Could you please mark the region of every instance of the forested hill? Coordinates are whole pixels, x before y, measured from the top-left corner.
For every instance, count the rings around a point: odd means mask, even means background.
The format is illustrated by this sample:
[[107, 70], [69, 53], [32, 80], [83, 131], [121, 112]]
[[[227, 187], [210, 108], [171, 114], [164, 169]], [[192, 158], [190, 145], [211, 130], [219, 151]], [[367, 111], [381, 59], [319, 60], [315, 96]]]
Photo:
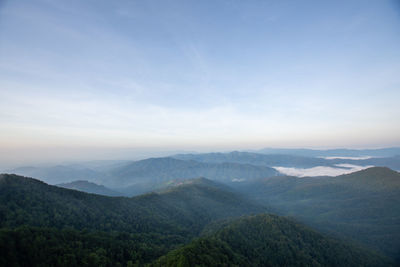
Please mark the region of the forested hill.
[[259, 266], [390, 266], [390, 262], [386, 259], [369, 251], [339, 242], [324, 236], [304, 226], [285, 218], [272, 215], [257, 215], [238, 219], [209, 236], [200, 238], [183, 247], [177, 249], [160, 258], [151, 266]]
[[[108, 197], [51, 186], [37, 180], [14, 175], [2, 174], [0, 180], [0, 248], [2, 255], [0, 259], [0, 266], [122, 266], [143, 266], [151, 263], [171, 251], [189, 243], [203, 232], [209, 224], [219, 225], [218, 221], [229, 221], [241, 216], [264, 213], [266, 208], [257, 205], [222, 185], [203, 178], [186, 181], [158, 193], [151, 193], [132, 198], [120, 197]], [[250, 223], [248, 229], [232, 225], [220, 231], [216, 241], [205, 239], [212, 246], [201, 249], [211, 249], [203, 252], [211, 257], [216, 253], [225, 258], [225, 252], [232, 253], [234, 260], [226, 263], [251, 264], [264, 261], [266, 253], [278, 252], [272, 260], [277, 262], [296, 259], [298, 265], [309, 264], [309, 255], [321, 255], [327, 257], [324, 245], [328, 244], [330, 250], [344, 255], [335, 255], [340, 259], [348, 259], [342, 244], [327, 243], [322, 239], [315, 238], [286, 226], [286, 220], [271, 216], [273, 224]], [[272, 229], [277, 229], [279, 235], [272, 238], [270, 247], [261, 245], [262, 240]], [[385, 263], [386, 259], [367, 255], [364, 261], [370, 263]], [[244, 257], [246, 251], [241, 250], [246, 247], [253, 248], [258, 258], [251, 256], [252, 259]], [[358, 252], [346, 246], [356, 258], [349, 263], [358, 263]], [[229, 235], [233, 237], [232, 244], [228, 242]], [[201, 244], [196, 241], [189, 246]], [[346, 261], [338, 261], [338, 266]]]
[[375, 167], [349, 174], [333, 177], [323, 177], [303, 178], [282, 176], [264, 179], [239, 188], [244, 193], [273, 208], [276, 213], [292, 216], [320, 230], [344, 237], [354, 239], [374, 249], [379, 250], [400, 261], [400, 173], [383, 167]]
[[[71, 190], [48, 185], [40, 181], [15, 175], [1, 174], [0, 180], [0, 245], [9, 260], [33, 262], [40, 263], [43, 259], [53, 266], [60, 260], [59, 264], [69, 266], [71, 262], [97, 261], [99, 257], [108, 262], [135, 262], [141, 264], [152, 261], [178, 245], [186, 243], [201, 232], [205, 225], [215, 220], [240, 216], [244, 214], [265, 212], [265, 208], [258, 206], [230, 191], [222, 189], [220, 185], [203, 178], [177, 186], [161, 193], [151, 193], [132, 198], [120, 197], [108, 197]], [[57, 257], [53, 250], [70, 254], [71, 258]], [[86, 258], [94, 252], [94, 259]], [[53, 240], [47, 243], [40, 240]], [[103, 252], [97, 253], [100, 248]]]
[[[14, 175], [2, 174], [0, 178], [0, 227], [13, 227], [22, 225], [43, 226], [60, 228], [71, 227], [77, 229], [87, 228], [105, 231], [117, 231], [140, 232], [144, 231], [167, 232], [200, 230], [203, 225], [214, 219], [236, 216], [248, 213], [265, 211], [265, 209], [252, 203], [231, 191], [222, 190], [220, 185], [203, 178], [193, 183], [188, 183], [162, 193], [151, 193], [131, 198], [121, 197], [109, 197], [97, 195], [51, 186], [37, 180]], [[178, 201], [186, 205], [177, 205]]]

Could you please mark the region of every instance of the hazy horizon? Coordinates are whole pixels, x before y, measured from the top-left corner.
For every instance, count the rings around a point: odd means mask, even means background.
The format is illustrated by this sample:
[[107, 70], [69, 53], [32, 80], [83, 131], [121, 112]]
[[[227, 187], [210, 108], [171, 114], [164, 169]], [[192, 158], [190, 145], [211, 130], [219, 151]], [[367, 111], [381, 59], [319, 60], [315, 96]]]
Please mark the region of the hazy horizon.
[[0, 167], [38, 162], [102, 159], [135, 159], [149, 155], [164, 155], [173, 151], [191, 151], [206, 152], [260, 149], [266, 147], [307, 148], [367, 148], [400, 147], [400, 137], [400, 4], [396, 1], [363, 1], [359, 0], [327, 2], [315, 1], [117, 1], [6, 1], [0, 2]]
[[[255, 147], [241, 148], [237, 147], [231, 148], [216, 148], [178, 149], [168, 148], [170, 149], [150, 148], [112, 148], [75, 147], [77, 148], [66, 147], [62, 148], [58, 147], [50, 148], [23, 148], [10, 150], [0, 149], [0, 172], [14, 168], [25, 166], [52, 166], [56, 164], [67, 164], [83, 162], [98, 161], [103, 161], [124, 160], [133, 161], [156, 157], [164, 157], [177, 154], [208, 153], [220, 152], [225, 153], [235, 151], [254, 152], [258, 153], [258, 151], [266, 148], [279, 149], [303, 149], [320, 150], [343, 149], [356, 150], [373, 149], [400, 148], [398, 147], [309, 147]], [[370, 157], [342, 157], [324, 157], [329, 158], [365, 159]], [[288, 173], [292, 173], [290, 169]]]

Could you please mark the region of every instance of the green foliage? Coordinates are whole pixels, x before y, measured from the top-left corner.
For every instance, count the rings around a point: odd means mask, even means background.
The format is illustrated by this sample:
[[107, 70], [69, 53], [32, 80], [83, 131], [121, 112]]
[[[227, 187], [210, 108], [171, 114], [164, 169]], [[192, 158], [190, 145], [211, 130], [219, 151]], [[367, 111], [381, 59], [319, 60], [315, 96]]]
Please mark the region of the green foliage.
[[[48, 185], [39, 181], [14, 175], [0, 175], [0, 266], [142, 266], [151, 263], [155, 266], [279, 266], [285, 265], [316, 266], [382, 265], [388, 263], [385, 259], [368, 252], [326, 238], [300, 225], [281, 217], [266, 215], [246, 217], [232, 222], [232, 218], [239, 217], [246, 214], [265, 212], [265, 208], [258, 206], [224, 187], [205, 179], [198, 179], [170, 188], [164, 192], [148, 194], [132, 198], [99, 196]], [[200, 233], [208, 234], [198, 239]]]
[[184, 185], [160, 194], [152, 193], [132, 198], [118, 197], [108, 197], [84, 193], [48, 185], [39, 181], [14, 175], [0, 175], [0, 227], [15, 227], [23, 225], [46, 227], [83, 229], [87, 228], [102, 231], [120, 231], [134, 233], [148, 232], [163, 233], [178, 233], [186, 235], [201, 230], [202, 226], [215, 219], [240, 215], [251, 212], [257, 212], [266, 210], [255, 205], [234, 193], [219, 189], [218, 185], [213, 186], [211, 180], [208, 185], [200, 183]]
[[[106, 258], [116, 263], [112, 255], [106, 255], [104, 259], [97, 254], [98, 249], [108, 249], [97, 241], [105, 239], [109, 242], [117, 236], [126, 236], [129, 250], [136, 255], [122, 258], [131, 264], [150, 262], [177, 246], [188, 242], [199, 234], [206, 224], [214, 220], [256, 212], [266, 211], [261, 207], [256, 205], [229, 191], [223, 190], [213, 182], [201, 179], [195, 182], [179, 186], [159, 194], [153, 193], [132, 198], [99, 196], [48, 185], [37, 180], [13, 175], [0, 175], [0, 227], [4, 229], [1, 245], [6, 247], [8, 242], [24, 243], [26, 238], [37, 241], [54, 238], [54, 243], [58, 243], [61, 250], [65, 248], [66, 254], [71, 254], [69, 249], [74, 246], [65, 238], [70, 232], [80, 243], [87, 239], [89, 249], [85, 250], [85, 255], [93, 255], [89, 258], [76, 258], [77, 264], [102, 262]], [[10, 246], [10, 255], [16, 255], [20, 256], [33, 266], [41, 262], [34, 256], [36, 252], [25, 253], [23, 258], [18, 246]], [[51, 246], [42, 248], [44, 255], [53, 250]], [[31, 226], [35, 230], [17, 229], [13, 229], [24, 226]], [[28, 251], [36, 248], [32, 247], [23, 247]]]
[[272, 215], [257, 215], [239, 219], [227, 225], [212, 235], [195, 240], [190, 244], [175, 250], [162, 257], [153, 264], [153, 266], [387, 266], [391, 263], [384, 258], [365, 250], [351, 246], [323, 236], [303, 226], [288, 219]]
[[0, 266], [127, 266], [129, 261], [132, 265], [150, 261], [160, 255], [164, 254], [171, 249], [170, 243], [175, 241], [173, 236], [160, 236], [156, 239], [150, 235], [145, 234], [141, 235], [124, 233], [113, 233], [80, 231], [69, 229], [60, 230], [51, 228], [38, 228], [25, 226], [15, 229], [0, 229], [0, 249], [1, 253], [0, 262]]
[[265, 179], [251, 184], [246, 188], [239, 188], [245, 193], [263, 203], [270, 206], [275, 212], [279, 214], [292, 216], [322, 231], [348, 239], [354, 239], [372, 248], [380, 251], [394, 258], [400, 256], [400, 174], [387, 168], [376, 167], [350, 174], [334, 177], [301, 178], [291, 177], [277, 177]]

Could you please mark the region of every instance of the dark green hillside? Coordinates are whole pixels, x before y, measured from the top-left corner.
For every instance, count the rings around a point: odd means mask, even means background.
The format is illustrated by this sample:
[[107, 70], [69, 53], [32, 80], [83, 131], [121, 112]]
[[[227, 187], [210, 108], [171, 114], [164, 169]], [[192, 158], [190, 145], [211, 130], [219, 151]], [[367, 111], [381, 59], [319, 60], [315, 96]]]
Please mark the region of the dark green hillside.
[[355, 239], [372, 248], [377, 249], [395, 258], [400, 254], [400, 174], [387, 168], [376, 167], [350, 174], [333, 177], [299, 178], [295, 177], [275, 177], [266, 179], [241, 188], [242, 191], [265, 204], [269, 205], [280, 214], [293, 216], [321, 230], [348, 238]]
[[[285, 220], [275, 216], [251, 217], [249, 226], [246, 218], [232, 224], [227, 222], [235, 218], [245, 215], [265, 212], [265, 208], [256, 205], [224, 186], [203, 178], [183, 181], [180, 185], [172, 186], [159, 193], [153, 193], [131, 198], [119, 197], [108, 197], [51, 186], [37, 180], [14, 175], [2, 174], [0, 178], [0, 264], [11, 266], [140, 266], [153, 262], [163, 255], [168, 255], [159, 261], [157, 265], [174, 264], [184, 259], [209, 264], [221, 262], [243, 266], [261, 264], [267, 259], [271, 264], [299, 262], [308, 265], [312, 257], [331, 260], [328, 250], [334, 253], [339, 263], [347, 262], [350, 251], [354, 257], [348, 264], [359, 263], [359, 255], [364, 255], [365, 262], [385, 263], [385, 259], [366, 256], [360, 252], [338, 243], [325, 243], [315, 236], [299, 232]], [[217, 234], [189, 243], [203, 232], [213, 233], [222, 226]], [[188, 247], [196, 251], [197, 256], [192, 258], [193, 252], [186, 252]], [[185, 255], [174, 257], [184, 250]], [[271, 241], [267, 247], [265, 240]], [[175, 249], [179, 249], [174, 252], [166, 254]], [[267, 224], [261, 223], [267, 220]], [[186, 244], [190, 245], [179, 248]]]
[[389, 266], [391, 262], [369, 251], [354, 247], [326, 237], [288, 219], [272, 215], [257, 215], [239, 219], [224, 227], [212, 235], [198, 239], [187, 245], [171, 252], [157, 260], [152, 266]]
[[85, 230], [81, 231], [70, 229], [41, 228], [24, 226], [16, 229], [0, 229], [0, 266], [5, 266], [9, 267], [18, 266], [95, 266], [133, 266], [141, 263], [150, 261], [167, 252], [171, 242], [183, 242], [172, 237], [160, 236], [157, 240], [151, 239], [146, 235], [142, 235], [123, 233], [92, 232]]
[[[130, 232], [153, 231], [169, 232], [190, 231], [192, 230], [184, 228], [196, 222], [208, 223], [207, 218], [217, 219], [250, 212], [254, 212], [263, 210], [233, 192], [222, 190], [219, 185], [203, 178], [195, 182], [182, 185], [162, 193], [152, 193], [132, 198], [118, 197], [107, 197], [51, 186], [37, 180], [14, 175], [2, 174], [0, 178], [0, 227], [14, 227], [22, 225], [42, 226], [59, 228], [70, 227], [78, 229], [89, 228], [104, 231], [126, 231]], [[190, 207], [177, 206], [175, 201], [190, 202]], [[186, 217], [189, 212], [192, 216]]]
[[[128, 243], [126, 248], [133, 256], [122, 256], [126, 259], [144, 263], [155, 259], [180, 244], [187, 243], [201, 232], [205, 225], [214, 220], [251, 213], [262, 212], [266, 209], [255, 205], [230, 191], [224, 191], [221, 186], [205, 179], [202, 179], [173, 188], [165, 192], [148, 194], [132, 198], [116, 197], [107, 197], [51, 186], [37, 180], [14, 175], [2, 174], [0, 178], [0, 226], [3, 230], [3, 242], [10, 239], [18, 245], [26, 238], [36, 239], [51, 238], [60, 243], [60, 249], [71, 250], [78, 243], [86, 239], [86, 233], [94, 233], [94, 245], [91, 240], [86, 246], [89, 251], [106, 248], [102, 239], [111, 240], [115, 234], [127, 235], [134, 244], [133, 250]], [[24, 226], [36, 227], [29, 236], [24, 236], [23, 231], [13, 229]], [[74, 230], [75, 240], [64, 239], [65, 232], [59, 231]], [[26, 255], [35, 255], [35, 247], [23, 247], [31, 252]], [[16, 254], [21, 257], [16, 246], [17, 251], [9, 251], [10, 255]], [[51, 247], [42, 247], [44, 251], [51, 251]], [[57, 258], [56, 254], [48, 257]], [[99, 239], [102, 244], [96, 245]], [[115, 256], [109, 255], [106, 258]]]

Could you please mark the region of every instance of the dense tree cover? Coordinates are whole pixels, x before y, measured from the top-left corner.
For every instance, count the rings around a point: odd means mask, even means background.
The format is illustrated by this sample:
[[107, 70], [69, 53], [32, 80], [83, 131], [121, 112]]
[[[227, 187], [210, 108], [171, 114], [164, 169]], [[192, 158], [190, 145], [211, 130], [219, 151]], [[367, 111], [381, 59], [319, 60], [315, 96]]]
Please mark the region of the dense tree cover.
[[[253, 203], [223, 186], [203, 178], [184, 182], [158, 193], [153, 193], [131, 198], [119, 197], [107, 197], [51, 186], [37, 180], [13, 175], [0, 175], [0, 237], [1, 265], [13, 266], [141, 266], [152, 263], [157, 266], [193, 266], [193, 264], [226, 266], [311, 265], [367, 265], [372, 263], [377, 266], [388, 263], [385, 259], [372, 254], [369, 256], [361, 250], [328, 239], [316, 233], [283, 218], [266, 215], [240, 219], [232, 222], [232, 219], [248, 214], [264, 213], [266, 209]], [[190, 243], [194, 238], [198, 238], [201, 234], [206, 235]]]
[[[205, 179], [199, 179], [170, 189], [164, 192], [148, 194], [132, 198], [116, 197], [107, 197], [51, 186], [37, 180], [13, 175], [0, 175], [0, 227], [4, 229], [3, 236], [14, 236], [17, 243], [21, 243], [21, 230], [13, 232], [16, 227], [28, 226], [37, 228], [26, 238], [36, 238], [36, 236], [46, 235], [50, 237], [58, 231], [74, 230], [81, 231], [86, 230], [90, 232], [107, 232], [97, 237], [110, 239], [107, 235], [121, 234], [130, 236], [134, 235], [136, 246], [144, 248], [145, 253], [132, 260], [144, 263], [157, 258], [169, 250], [180, 244], [187, 243], [201, 232], [205, 225], [214, 220], [238, 216], [249, 213], [264, 212], [265, 208], [255, 205], [234, 193], [223, 189], [218, 185]], [[64, 240], [65, 231], [53, 237], [63, 246], [70, 247], [69, 243]], [[84, 239], [88, 236], [75, 232], [76, 239]], [[54, 230], [48, 232], [39, 232], [50, 227]], [[93, 248], [103, 248], [102, 245], [93, 245]]]
[[366, 250], [354, 247], [326, 237], [286, 218], [265, 214], [241, 218], [225, 226], [212, 235], [200, 238], [187, 245], [170, 252], [152, 264], [154, 266], [390, 266], [390, 261], [378, 255]]
[[266, 179], [243, 186], [238, 189], [252, 197], [271, 207], [275, 213], [292, 216], [308, 224], [313, 227], [335, 235], [356, 240], [370, 247], [381, 251], [394, 258], [399, 257], [400, 253], [400, 174], [387, 168], [375, 167], [366, 170], [346, 175], [335, 177], [300, 178], [294, 177], [278, 177]]
[[15, 175], [0, 175], [0, 227], [14, 227], [24, 225], [52, 227], [60, 228], [69, 227], [77, 229], [89, 228], [104, 231], [123, 231], [130, 232], [157, 231], [187, 234], [189, 232], [200, 231], [202, 226], [214, 219], [241, 215], [246, 213], [257, 212], [264, 210], [261, 206], [257, 206], [236, 194], [228, 191], [219, 189], [219, 185], [212, 182], [205, 184], [206, 179], [200, 179], [197, 183], [187, 184], [162, 193], [151, 193], [132, 198], [118, 197], [108, 197], [80, 192], [48, 185], [35, 179], [26, 178]]
[[0, 266], [130, 266], [141, 265], [145, 262], [148, 262], [167, 252], [172, 248], [171, 244], [175, 244], [184, 242], [183, 237], [167, 235], [159, 235], [155, 238], [149, 234], [110, 233], [100, 232], [95, 232], [86, 230], [80, 231], [69, 229], [62, 230], [51, 228], [38, 228], [25, 226], [14, 229], [0, 229]]

